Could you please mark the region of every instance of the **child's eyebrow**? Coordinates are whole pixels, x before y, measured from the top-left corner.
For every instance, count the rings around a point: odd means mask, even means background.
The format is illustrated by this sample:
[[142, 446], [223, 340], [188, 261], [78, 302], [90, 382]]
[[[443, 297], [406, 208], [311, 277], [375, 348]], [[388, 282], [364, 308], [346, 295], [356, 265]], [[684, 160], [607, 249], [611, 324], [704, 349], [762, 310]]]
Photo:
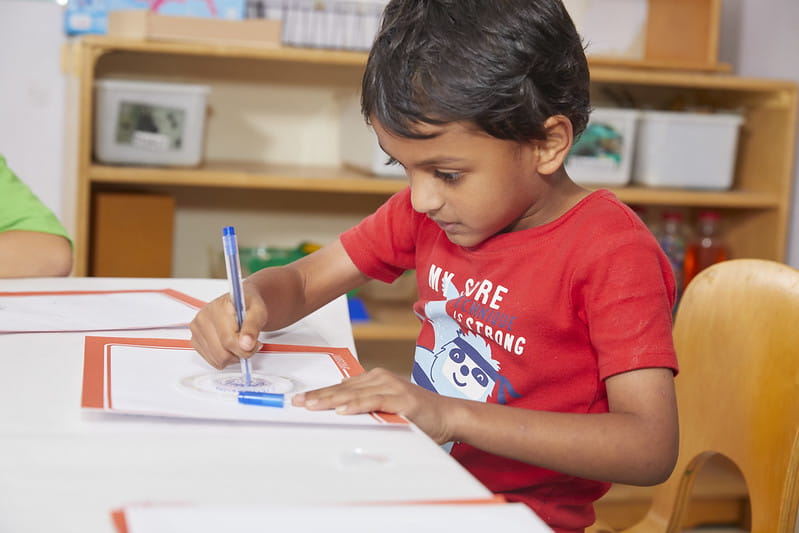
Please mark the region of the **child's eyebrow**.
[[416, 163], [420, 166], [443, 166], [449, 164], [459, 164], [465, 162], [465, 159], [449, 156], [435, 156]]
[[[442, 156], [434, 156], [415, 163], [418, 166], [440, 166], [448, 164], [463, 164], [467, 160], [459, 157], [440, 155]], [[400, 161], [385, 149], [382, 144], [378, 140], [378, 145], [382, 151], [392, 159], [398, 162]]]
[[[462, 164], [466, 162], [466, 159], [449, 156], [434, 156], [418, 162], [414, 162], [414, 165], [418, 167], [428, 167], [437, 166], [442, 167], [451, 164]], [[391, 158], [399, 162], [396, 158], [384, 150], [383, 151]]]

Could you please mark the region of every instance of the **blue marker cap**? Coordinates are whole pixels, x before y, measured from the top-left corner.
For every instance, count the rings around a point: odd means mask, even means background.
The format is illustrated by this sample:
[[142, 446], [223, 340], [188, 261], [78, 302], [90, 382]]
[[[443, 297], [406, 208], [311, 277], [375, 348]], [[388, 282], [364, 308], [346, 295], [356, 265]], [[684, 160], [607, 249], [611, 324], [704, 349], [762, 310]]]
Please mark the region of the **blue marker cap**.
[[238, 402], [241, 404], [284, 408], [284, 394], [274, 393], [269, 393], [249, 391], [240, 391], [238, 394]]

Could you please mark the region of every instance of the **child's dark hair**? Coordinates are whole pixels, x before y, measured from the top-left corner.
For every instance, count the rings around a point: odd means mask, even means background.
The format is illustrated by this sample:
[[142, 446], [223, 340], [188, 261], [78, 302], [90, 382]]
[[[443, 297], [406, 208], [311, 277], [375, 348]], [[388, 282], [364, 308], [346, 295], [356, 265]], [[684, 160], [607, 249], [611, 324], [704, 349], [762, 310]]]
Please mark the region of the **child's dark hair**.
[[543, 122], [551, 116], [561, 114], [570, 119], [576, 137], [585, 128], [590, 110], [589, 72], [582, 42], [571, 19], [560, 0], [391, 0], [384, 10], [382, 26], [369, 55], [362, 87], [362, 111], [368, 121], [374, 118], [387, 130], [404, 137], [426, 138], [414, 129], [419, 123], [438, 124], [460, 121], [472, 122], [489, 134], [500, 139], [523, 141], [546, 138]]

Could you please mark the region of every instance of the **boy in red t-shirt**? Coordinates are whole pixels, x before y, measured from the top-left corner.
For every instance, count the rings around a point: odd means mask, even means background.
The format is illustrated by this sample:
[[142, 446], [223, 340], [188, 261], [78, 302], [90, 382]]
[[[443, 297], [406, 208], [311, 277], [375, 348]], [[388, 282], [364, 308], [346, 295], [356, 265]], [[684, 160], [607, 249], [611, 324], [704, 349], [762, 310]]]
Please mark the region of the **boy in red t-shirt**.
[[402, 414], [442, 445], [491, 490], [527, 504], [556, 531], [580, 531], [594, 521], [592, 504], [615, 482], [646, 485], [666, 480], [676, 460], [678, 433], [673, 378], [677, 365], [671, 338], [671, 313], [675, 289], [670, 264], [641, 220], [608, 191], [589, 192], [571, 181], [563, 167], [574, 137], [586, 127], [589, 110], [589, 73], [581, 41], [561, 1], [396, 0], [389, 2], [363, 78], [362, 109], [391, 163], [403, 165], [411, 187], [393, 196], [378, 211], [322, 249], [287, 266], [261, 270], [245, 280], [247, 315], [239, 333], [228, 296], [210, 302], [192, 323], [193, 345], [209, 363], [220, 369], [238, 357], [249, 357], [258, 347], [258, 332], [282, 328], [372, 278], [390, 282], [407, 269], [415, 269], [420, 298], [413, 307], [422, 322], [411, 381], [379, 368], [327, 388], [295, 395], [293, 403], [313, 410], [334, 409], [343, 414], [383, 411]]

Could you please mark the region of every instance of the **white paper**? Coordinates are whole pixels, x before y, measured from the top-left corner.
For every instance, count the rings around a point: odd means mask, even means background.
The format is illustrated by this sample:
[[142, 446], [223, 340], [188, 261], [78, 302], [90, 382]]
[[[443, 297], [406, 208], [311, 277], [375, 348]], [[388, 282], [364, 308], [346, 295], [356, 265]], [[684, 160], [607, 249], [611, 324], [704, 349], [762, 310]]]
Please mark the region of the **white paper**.
[[102, 331], [109, 330], [144, 329], [184, 326], [191, 322], [199, 309], [195, 306], [180, 300], [163, 291], [137, 291], [133, 292], [119, 292], [75, 294], [63, 293], [47, 293], [27, 295], [0, 294], [0, 333], [25, 332]]
[[[363, 372], [362, 366], [345, 350], [350, 359], [347, 364], [337, 363], [337, 354], [324, 349], [304, 351], [282, 351], [278, 349], [257, 353], [250, 359], [253, 374], [272, 376], [291, 382], [291, 391], [286, 394], [285, 406], [281, 408], [238, 404], [236, 393], [203, 392], [186, 386], [185, 382], [197, 376], [205, 377], [217, 373], [185, 340], [170, 340], [176, 345], [168, 348], [155, 339], [149, 340], [101, 338], [102, 347], [88, 348], [92, 338], [87, 339], [87, 352], [84, 357], [84, 396], [81, 406], [125, 414], [197, 418], [202, 419], [290, 423], [352, 425], [382, 425], [393, 422], [404, 424], [404, 420], [376, 414], [350, 415], [339, 415], [332, 411], [312, 411], [291, 405], [290, 396], [295, 393], [337, 384], [345, 377]], [[240, 366], [236, 363], [225, 370], [238, 372]], [[93, 396], [85, 391], [90, 389], [99, 393]]]
[[414, 531], [452, 531], [460, 533], [482, 533], [498, 531], [505, 533], [543, 533], [553, 531], [526, 506], [518, 503], [498, 504], [446, 504], [350, 505], [305, 507], [293, 506], [269, 507], [212, 507], [190, 506], [131, 506], [123, 510], [128, 533], [173, 533], [177, 531], [190, 531], [194, 533], [216, 533], [220, 531], [283, 531], [295, 533], [406, 533]]

